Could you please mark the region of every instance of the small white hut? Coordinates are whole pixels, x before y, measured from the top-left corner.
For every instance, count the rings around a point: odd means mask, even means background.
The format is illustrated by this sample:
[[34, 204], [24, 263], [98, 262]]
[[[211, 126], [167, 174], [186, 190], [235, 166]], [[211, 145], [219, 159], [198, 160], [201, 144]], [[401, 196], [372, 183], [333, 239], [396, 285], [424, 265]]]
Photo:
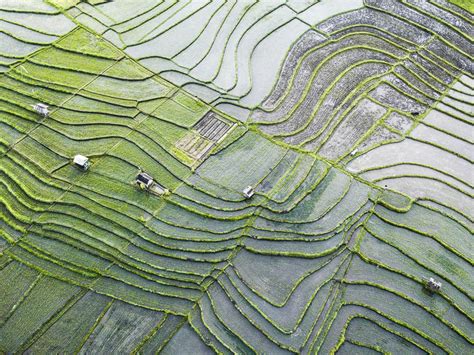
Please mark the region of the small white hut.
[[427, 289], [432, 292], [437, 293], [440, 291], [442, 284], [443, 283], [439, 282], [432, 278], [430, 278], [426, 283], [425, 285], [426, 289]]
[[253, 196], [255, 192], [253, 187], [251, 186], [247, 186], [242, 192], [245, 198], [248, 199], [249, 199]]
[[80, 154], [74, 156], [73, 162], [75, 165], [83, 170], [88, 170], [88, 169], [90, 166], [90, 162], [88, 158], [82, 155], [78, 155]]
[[39, 114], [45, 117], [47, 117], [49, 113], [49, 106], [45, 105], [47, 104], [40, 103], [36, 103], [38, 104], [33, 105], [34, 110]]

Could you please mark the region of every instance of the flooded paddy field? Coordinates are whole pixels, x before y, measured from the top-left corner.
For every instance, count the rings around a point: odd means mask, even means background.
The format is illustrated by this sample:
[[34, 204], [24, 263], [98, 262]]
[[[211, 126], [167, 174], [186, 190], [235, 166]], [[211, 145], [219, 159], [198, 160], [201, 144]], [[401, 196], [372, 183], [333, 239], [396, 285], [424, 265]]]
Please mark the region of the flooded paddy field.
[[472, 347], [474, 281], [473, 122], [474, 84], [472, 38], [474, 34], [473, 7], [469, 1], [423, 0], [302, 0], [274, 1], [228, 0], [0, 1], [0, 296], [0, 353], [162, 354], [397, 353], [467, 354]]

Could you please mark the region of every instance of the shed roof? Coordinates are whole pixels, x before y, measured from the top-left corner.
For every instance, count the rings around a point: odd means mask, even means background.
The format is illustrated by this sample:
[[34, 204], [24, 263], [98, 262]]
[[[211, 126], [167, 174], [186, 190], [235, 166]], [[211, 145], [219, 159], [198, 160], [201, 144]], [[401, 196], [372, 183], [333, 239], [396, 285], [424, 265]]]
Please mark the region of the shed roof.
[[75, 155], [73, 162], [78, 165], [83, 166], [87, 164], [89, 160], [87, 157], [77, 154], [79, 155]]
[[142, 182], [148, 185], [149, 184], [154, 181], [153, 180], [153, 179], [149, 174], [145, 173], [139, 173], [137, 177], [137, 181], [140, 182]]

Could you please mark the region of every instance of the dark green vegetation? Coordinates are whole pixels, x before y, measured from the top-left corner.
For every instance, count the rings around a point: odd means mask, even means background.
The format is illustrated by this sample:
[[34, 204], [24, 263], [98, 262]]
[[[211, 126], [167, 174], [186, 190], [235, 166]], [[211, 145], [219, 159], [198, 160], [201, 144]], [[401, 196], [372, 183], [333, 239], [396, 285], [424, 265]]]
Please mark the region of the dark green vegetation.
[[[365, 1], [360, 9], [308, 23], [321, 10], [338, 13], [327, 0], [314, 5], [301, 2], [248, 6], [241, 22], [250, 28], [261, 18], [276, 14], [249, 38], [241, 35], [243, 46], [206, 36], [180, 48], [182, 38], [190, 34], [187, 20], [214, 15], [225, 23], [240, 18], [225, 6], [243, 6], [238, 2], [153, 2], [118, 1], [95, 6], [81, 3], [64, 13], [38, 0], [22, 4], [0, 0], [3, 34], [10, 42], [0, 49], [0, 353], [228, 353], [436, 353], [468, 354], [473, 344], [473, 276], [472, 134], [473, 63], [468, 46], [473, 27], [472, 14], [444, 1]], [[242, 84], [237, 81], [265, 66], [252, 61], [257, 43], [284, 26], [283, 22], [306, 30], [288, 45], [285, 60], [265, 101], [253, 90], [251, 78]], [[224, 48], [213, 78], [203, 79], [212, 62], [194, 73], [182, 63], [197, 59], [187, 52], [214, 46]], [[136, 186], [135, 176], [143, 169], [171, 193], [160, 197]], [[91, 158], [91, 168], [83, 172], [70, 162], [77, 153]], [[38, 116], [32, 106], [40, 101], [50, 106], [49, 117]], [[437, 294], [423, 288], [430, 277], [443, 283]], [[255, 196], [246, 200], [241, 191], [249, 185], [255, 187]], [[231, 76], [233, 59], [239, 75]], [[349, 11], [360, 5], [357, 0], [348, 5]], [[209, 19], [209, 31], [219, 27]], [[166, 45], [167, 32], [176, 31]]]

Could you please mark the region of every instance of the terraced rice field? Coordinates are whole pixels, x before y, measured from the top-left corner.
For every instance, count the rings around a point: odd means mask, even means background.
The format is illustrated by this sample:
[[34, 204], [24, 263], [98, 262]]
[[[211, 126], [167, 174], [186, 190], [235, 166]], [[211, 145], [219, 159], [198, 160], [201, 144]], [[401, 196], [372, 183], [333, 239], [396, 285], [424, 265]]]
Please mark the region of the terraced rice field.
[[[0, 353], [82, 353], [246, 354], [315, 353], [470, 354], [473, 348], [474, 286], [473, 119], [474, 86], [473, 61], [474, 9], [471, 1], [421, 0], [302, 0], [274, 1], [232, 0], [154, 1], [0, 0]], [[134, 179], [143, 171], [154, 179], [156, 190], [139, 189]], [[89, 158], [91, 165], [85, 172], [71, 162], [77, 153]], [[425, 289], [430, 277], [443, 285], [438, 293]], [[39, 102], [49, 106], [48, 116], [38, 115], [33, 106]], [[247, 199], [241, 192], [250, 185], [255, 194]]]

